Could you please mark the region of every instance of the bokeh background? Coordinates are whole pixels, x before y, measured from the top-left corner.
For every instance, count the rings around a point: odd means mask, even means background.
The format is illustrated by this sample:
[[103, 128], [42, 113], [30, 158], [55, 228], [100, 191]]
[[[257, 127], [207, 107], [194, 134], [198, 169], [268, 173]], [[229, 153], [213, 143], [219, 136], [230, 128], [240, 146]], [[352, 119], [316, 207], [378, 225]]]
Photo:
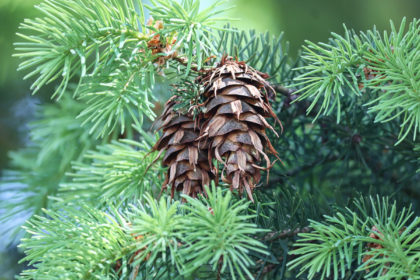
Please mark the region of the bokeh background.
[[[366, 30], [375, 25], [380, 30], [389, 29], [389, 20], [399, 23], [403, 17], [412, 18], [420, 16], [420, 0], [305, 0], [231, 0], [236, 7], [227, 14], [228, 20], [232, 25], [242, 29], [255, 29], [262, 32], [268, 31], [275, 35], [284, 32], [285, 39], [290, 42], [290, 55], [296, 56], [301, 45], [307, 40], [318, 42], [327, 40], [331, 32], [343, 33], [343, 24], [356, 30]], [[35, 97], [31, 97], [29, 87], [31, 82], [23, 80], [24, 74], [16, 71], [19, 61], [12, 57], [13, 51], [13, 42], [18, 40], [16, 34], [19, 24], [25, 18], [39, 16], [39, 12], [33, 7], [41, 0], [0, 0], [0, 173], [7, 165], [7, 153], [24, 145], [27, 141], [28, 123], [33, 115], [37, 102], [52, 102], [48, 99], [49, 93], [48, 88], [43, 89], [46, 94], [40, 94]], [[23, 267], [17, 262], [21, 255], [15, 246], [5, 246], [5, 238], [0, 236], [0, 280], [13, 278]], [[201, 0], [208, 3], [213, 0]]]

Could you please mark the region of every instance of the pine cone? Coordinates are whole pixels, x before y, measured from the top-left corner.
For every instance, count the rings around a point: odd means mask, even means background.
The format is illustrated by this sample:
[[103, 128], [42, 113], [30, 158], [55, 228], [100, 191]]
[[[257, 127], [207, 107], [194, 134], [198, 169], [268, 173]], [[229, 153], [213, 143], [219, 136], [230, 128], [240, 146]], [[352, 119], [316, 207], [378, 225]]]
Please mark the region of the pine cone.
[[166, 103], [161, 117], [158, 120], [162, 123], [158, 129], [163, 129], [163, 135], [153, 148], [154, 151], [159, 150], [159, 157], [162, 152], [166, 152], [163, 161], [163, 165], [169, 167], [161, 190], [166, 188], [168, 184], [171, 186], [171, 196], [173, 197], [175, 191], [182, 191], [184, 194], [196, 197], [198, 193], [203, 193], [203, 185], [209, 185], [210, 181], [210, 167], [207, 160], [207, 151], [198, 149], [199, 124], [194, 121], [192, 116], [176, 113], [173, 106], [177, 104], [177, 96], [173, 96]]
[[[241, 195], [245, 190], [252, 201], [252, 192], [261, 177], [260, 170], [268, 170], [272, 167], [270, 161], [264, 150], [264, 146], [271, 154], [278, 155], [264, 131], [268, 128], [278, 135], [266, 120], [267, 117], [273, 117], [280, 123], [273, 111], [268, 101], [269, 95], [274, 95], [274, 91], [266, 80], [267, 76], [255, 70], [243, 63], [234, 61], [230, 59], [223, 59], [220, 65], [216, 69], [200, 78], [199, 82], [203, 84], [205, 89], [204, 95], [206, 99], [204, 106], [204, 121], [200, 135], [200, 147], [208, 149], [208, 161], [217, 178], [218, 170], [212, 164], [212, 159], [216, 158], [224, 166], [221, 176], [223, 181], [229, 183], [232, 189], [238, 190]], [[265, 168], [257, 165], [262, 160], [261, 155], [267, 163]]]

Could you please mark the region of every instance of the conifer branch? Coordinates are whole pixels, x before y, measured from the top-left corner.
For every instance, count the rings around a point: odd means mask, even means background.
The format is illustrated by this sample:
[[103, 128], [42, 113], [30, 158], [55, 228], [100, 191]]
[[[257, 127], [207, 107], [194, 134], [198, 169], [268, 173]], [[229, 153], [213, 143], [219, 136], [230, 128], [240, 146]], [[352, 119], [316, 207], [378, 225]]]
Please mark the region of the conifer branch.
[[[310, 227], [314, 228], [312, 232], [299, 234], [300, 238], [296, 244], [298, 248], [289, 253], [300, 256], [288, 263], [291, 269], [301, 266], [301, 273], [308, 271], [309, 279], [313, 279], [319, 272], [322, 280], [331, 277], [335, 279], [344, 277], [346, 271], [355, 263], [358, 271], [366, 271], [366, 279], [402, 279], [406, 278], [413, 279], [420, 277], [418, 266], [420, 262], [420, 219], [414, 216], [414, 212], [409, 207], [398, 211], [395, 203], [391, 204], [387, 198], [375, 198], [370, 197], [369, 206], [363, 199], [355, 201], [356, 210], [348, 209], [344, 212], [340, 212], [333, 216], [325, 216], [325, 223], [311, 221]], [[365, 248], [365, 244], [376, 244], [374, 249]]]
[[289, 47], [288, 42], [284, 42], [282, 33], [278, 36], [271, 36], [268, 32], [264, 34], [258, 34], [255, 30], [243, 31], [238, 30], [227, 25], [226, 28], [229, 31], [223, 30], [219, 31], [217, 39], [213, 43], [220, 57], [224, 55], [229, 55], [241, 61], [245, 61], [249, 65], [254, 68], [269, 75], [271, 80], [281, 83], [290, 82], [292, 73], [290, 65], [290, 59], [288, 55]]
[[203, 203], [188, 196], [183, 196], [190, 205], [185, 205], [185, 209], [190, 213], [188, 223], [184, 225], [184, 230], [189, 233], [185, 236], [185, 242], [188, 246], [184, 246], [182, 251], [185, 257], [189, 262], [187, 266], [183, 269], [187, 275], [201, 266], [205, 264], [209, 264], [213, 270], [218, 271], [220, 262], [222, 263], [220, 271], [222, 273], [228, 270], [232, 279], [236, 279], [236, 274], [241, 279], [254, 278], [247, 268], [254, 263], [247, 253], [250, 251], [257, 252], [261, 254], [267, 254], [265, 246], [260, 242], [250, 237], [258, 233], [267, 231], [256, 227], [256, 225], [246, 222], [249, 219], [253, 218], [253, 216], [242, 214], [248, 206], [243, 200], [230, 204], [231, 196], [231, 192], [227, 191], [224, 196], [220, 188], [216, 189], [213, 183], [211, 193], [208, 187], [206, 191], [208, 198]]
[[[420, 78], [419, 20], [414, 19], [407, 27], [404, 19], [398, 30], [391, 22], [391, 33], [380, 34], [376, 29], [358, 34], [346, 29], [344, 35], [333, 34], [329, 43], [307, 43], [296, 61], [288, 56], [288, 44], [282, 37], [220, 26], [228, 19], [218, 17], [226, 8], [226, 0], [218, 0], [202, 11], [198, 0], [151, 0], [148, 9], [152, 17], [147, 22], [141, 0], [46, 0], [38, 6], [42, 17], [22, 23], [22, 42], [16, 44], [17, 56], [23, 59], [20, 69], [30, 71], [26, 78], [33, 78], [34, 94], [50, 82], [58, 85], [53, 95], [60, 103], [42, 107], [31, 127], [31, 144], [26, 148], [12, 153], [12, 170], [1, 180], [1, 194], [7, 198], [0, 202], [1, 224], [24, 214], [29, 217], [22, 245], [30, 268], [21, 273], [21, 279], [59, 278], [68, 279], [267, 279], [271, 278], [318, 279], [354, 279], [362, 275], [367, 279], [419, 279], [420, 251], [419, 219], [411, 208], [400, 210], [386, 198], [358, 199], [354, 206], [339, 211], [320, 222], [320, 216], [346, 204], [355, 191], [390, 193], [414, 200], [420, 174], [416, 174], [420, 112], [419, 98]], [[144, 130], [162, 109], [160, 97], [169, 98], [158, 121], [163, 132], [159, 140]], [[270, 124], [273, 119], [284, 122], [285, 131], [279, 138], [278, 127]], [[269, 182], [260, 184], [260, 179], [271, 167]], [[284, 165], [274, 164], [267, 151], [282, 160]], [[254, 203], [238, 199], [236, 193], [248, 196]], [[17, 223], [5, 225], [6, 230], [14, 229]]]
[[[178, 202], [172, 202], [169, 197], [163, 197], [157, 202], [150, 195], [146, 195], [144, 204], [140, 202], [120, 210], [114, 209], [110, 203], [107, 211], [98, 210], [82, 203], [78, 210], [68, 207], [56, 211], [44, 210], [47, 217], [37, 216], [24, 227], [33, 236], [23, 239], [22, 246], [28, 256], [22, 261], [29, 261], [35, 268], [24, 271], [21, 275], [21, 279], [36, 279], [45, 277], [70, 278], [98, 278], [117, 277], [134, 279], [138, 277], [148, 278], [157, 275], [162, 279], [174, 279], [179, 276], [191, 277], [205, 273], [199, 270], [202, 265], [209, 265], [210, 271], [206, 271], [207, 276], [217, 274], [219, 259], [222, 259], [221, 273], [227, 272], [232, 279], [247, 279], [245, 275], [253, 279], [248, 269], [254, 263], [246, 254], [251, 251], [266, 253], [264, 245], [250, 236], [262, 231], [249, 221], [252, 216], [242, 214], [248, 205], [242, 201], [232, 201], [231, 192], [222, 193], [221, 189], [213, 186], [212, 190], [207, 189], [208, 199], [197, 200], [185, 197], [187, 202], [180, 207]], [[205, 249], [211, 240], [211, 248]], [[175, 266], [172, 270], [167, 265]]]
[[[362, 92], [369, 94], [370, 100], [363, 105], [370, 106], [369, 113], [376, 113], [375, 122], [386, 122], [398, 118], [400, 122], [401, 128], [396, 145], [400, 143], [411, 133], [414, 141], [420, 129], [418, 94], [420, 79], [415, 73], [419, 73], [420, 58], [417, 54], [420, 52], [419, 41], [420, 20], [414, 19], [406, 31], [405, 24], [406, 20], [404, 18], [398, 31], [391, 21], [391, 34], [385, 33], [383, 37], [375, 30], [357, 35], [346, 29], [344, 37], [334, 33], [332, 38], [328, 44], [322, 43], [317, 44], [307, 41], [302, 58], [306, 64], [295, 69], [302, 72], [295, 80], [294, 86], [299, 88], [296, 93], [300, 94], [298, 101], [309, 98], [313, 101], [307, 112], [312, 111], [317, 103], [322, 102], [315, 118], [321, 115], [330, 115], [336, 108], [336, 120], [338, 124], [342, 115], [342, 99], [345, 97], [353, 99], [361, 96]], [[350, 91], [353, 95], [347, 96]]]
[[[27, 20], [20, 27], [31, 34], [19, 34], [26, 42], [16, 43], [18, 53], [16, 56], [26, 59], [20, 66], [20, 70], [37, 67], [25, 77], [39, 76], [32, 86], [35, 93], [44, 85], [58, 79], [63, 79], [53, 96], [61, 96], [67, 88], [69, 80], [75, 76], [83, 77], [89, 75], [88, 71], [94, 73], [102, 70], [104, 65], [112, 61], [117, 53], [118, 46], [122, 46], [128, 42], [143, 40], [148, 38], [137, 30], [137, 21], [140, 17], [136, 13], [132, 1], [123, 1], [122, 7], [116, 0], [96, 1], [89, 1], [73, 0], [69, 1], [55, 0], [46, 0], [36, 7], [45, 17], [32, 20]], [[91, 56], [95, 59], [90, 60]]]
[[85, 160], [72, 163], [73, 172], [68, 172], [67, 175], [73, 181], [62, 184], [61, 183], [57, 199], [64, 203], [83, 200], [88, 201], [117, 202], [123, 204], [138, 200], [147, 192], [158, 193], [163, 181], [162, 176], [150, 176], [150, 174], [161, 174], [164, 170], [155, 163], [149, 171], [148, 168], [153, 162], [157, 153], [148, 153], [155, 140], [145, 132], [142, 132], [142, 141], [125, 140], [115, 141], [109, 144], [97, 147], [95, 151], [90, 151], [85, 154]]
[[[36, 216], [24, 227], [27, 232], [31, 234], [31, 238], [24, 238], [21, 247], [28, 256], [21, 261], [27, 261], [35, 267], [22, 272], [20, 279], [40, 279], [45, 278], [66, 279], [107, 278], [117, 276], [112, 266], [120, 257], [126, 260], [130, 250], [130, 244], [134, 244], [134, 237], [126, 233], [121, 225], [122, 219], [116, 211], [112, 211], [112, 216], [104, 212], [83, 205], [79, 210], [67, 207], [60, 211], [43, 210], [48, 217]], [[39, 250], [40, 245], [43, 249]]]
[[1, 200], [0, 209], [6, 210], [7, 214], [1, 217], [0, 221], [6, 224], [0, 231], [3, 235], [8, 231], [20, 232], [19, 226], [11, 222], [21, 215], [25, 215], [28, 219], [35, 214], [40, 214], [41, 209], [51, 207], [51, 196], [56, 195], [59, 184], [65, 182], [65, 173], [70, 170], [70, 163], [74, 160], [80, 160], [84, 152], [98, 143], [91, 138], [86, 130], [80, 127], [82, 122], [75, 120], [77, 114], [86, 107], [66, 96], [58, 105], [44, 105], [39, 107], [34, 121], [30, 123], [31, 129], [31, 144], [24, 148], [10, 154], [11, 158], [11, 170], [5, 172], [0, 184], [0, 191], [3, 196], [12, 198]]

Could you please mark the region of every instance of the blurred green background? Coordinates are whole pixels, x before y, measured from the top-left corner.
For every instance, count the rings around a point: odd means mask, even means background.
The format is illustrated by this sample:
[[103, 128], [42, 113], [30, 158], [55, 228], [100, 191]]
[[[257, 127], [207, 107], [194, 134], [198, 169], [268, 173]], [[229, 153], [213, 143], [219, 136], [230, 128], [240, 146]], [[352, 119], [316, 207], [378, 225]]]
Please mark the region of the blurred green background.
[[[291, 54], [295, 56], [300, 46], [306, 39], [317, 42], [327, 40], [331, 32], [343, 33], [343, 22], [348, 27], [357, 30], [365, 30], [375, 25], [380, 30], [388, 29], [390, 18], [398, 24], [405, 15], [408, 19], [420, 17], [420, 0], [356, 0], [350, 1], [340, 0], [233, 0], [235, 7], [228, 15], [228, 20], [232, 25], [244, 29], [252, 28], [262, 32], [269, 31], [275, 35], [285, 31], [285, 38], [290, 42]], [[12, 57], [13, 51], [13, 42], [17, 41], [16, 33], [20, 22], [25, 18], [38, 16], [39, 12], [32, 7], [41, 0], [0, 0], [0, 172], [7, 164], [7, 152], [23, 145], [27, 140], [27, 123], [31, 118], [36, 104], [40, 99], [49, 100], [41, 94], [36, 98], [30, 97], [29, 82], [23, 80], [24, 73], [20, 73], [16, 71], [18, 60]], [[4, 237], [0, 237], [0, 279], [13, 279], [13, 275], [22, 268], [16, 262], [20, 256], [15, 247], [4, 248]], [[230, 21], [229, 18], [241, 19], [236, 21]], [[212, 0], [202, 1], [210, 3]]]

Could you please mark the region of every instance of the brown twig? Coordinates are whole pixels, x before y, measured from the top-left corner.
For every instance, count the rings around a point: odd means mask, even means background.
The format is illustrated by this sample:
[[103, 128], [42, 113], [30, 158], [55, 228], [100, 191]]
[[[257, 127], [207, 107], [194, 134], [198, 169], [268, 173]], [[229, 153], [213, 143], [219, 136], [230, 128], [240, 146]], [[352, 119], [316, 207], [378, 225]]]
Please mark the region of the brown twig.
[[[188, 60], [186, 58], [178, 56], [179, 55], [175, 55], [171, 58], [183, 65], [186, 66], [188, 65]], [[203, 69], [198, 69], [198, 65], [192, 63], [190, 69], [196, 72], [198, 72], [203, 73], [208, 71], [208, 70], [201, 68]]]
[[268, 233], [265, 237], [265, 240], [267, 240], [271, 241], [279, 239], [283, 239], [295, 236], [300, 233], [306, 233], [311, 231], [312, 230], [308, 227], [304, 227], [302, 228], [298, 228], [294, 230], [288, 229], [285, 230], [281, 232], [272, 232]]
[[275, 85], [271, 86], [273, 87], [275, 91], [287, 97], [291, 96], [292, 95], [293, 95], [296, 90], [287, 88], [281, 85]]
[[[284, 230], [280, 232], [272, 232], [268, 233], [265, 237], [265, 241], [274, 241], [279, 239], [283, 239], [295, 236], [300, 233], [306, 233], [311, 231], [312, 230], [308, 227], [305, 227], [301, 228], [296, 228], [295, 230], [289, 229]], [[259, 275], [265, 275], [269, 273], [275, 269], [279, 265], [277, 264], [280, 263], [284, 261], [284, 256], [280, 256], [275, 258], [278, 262], [278, 263], [270, 263], [266, 265], [265, 263], [266, 261], [262, 259], [257, 260], [256, 264], [261, 264], [264, 266], [261, 271]], [[255, 277], [258, 275], [254, 275]]]
[[217, 276], [217, 280], [221, 280], [221, 272], [223, 261], [223, 255], [221, 256], [220, 257], [218, 261], [218, 265]]

